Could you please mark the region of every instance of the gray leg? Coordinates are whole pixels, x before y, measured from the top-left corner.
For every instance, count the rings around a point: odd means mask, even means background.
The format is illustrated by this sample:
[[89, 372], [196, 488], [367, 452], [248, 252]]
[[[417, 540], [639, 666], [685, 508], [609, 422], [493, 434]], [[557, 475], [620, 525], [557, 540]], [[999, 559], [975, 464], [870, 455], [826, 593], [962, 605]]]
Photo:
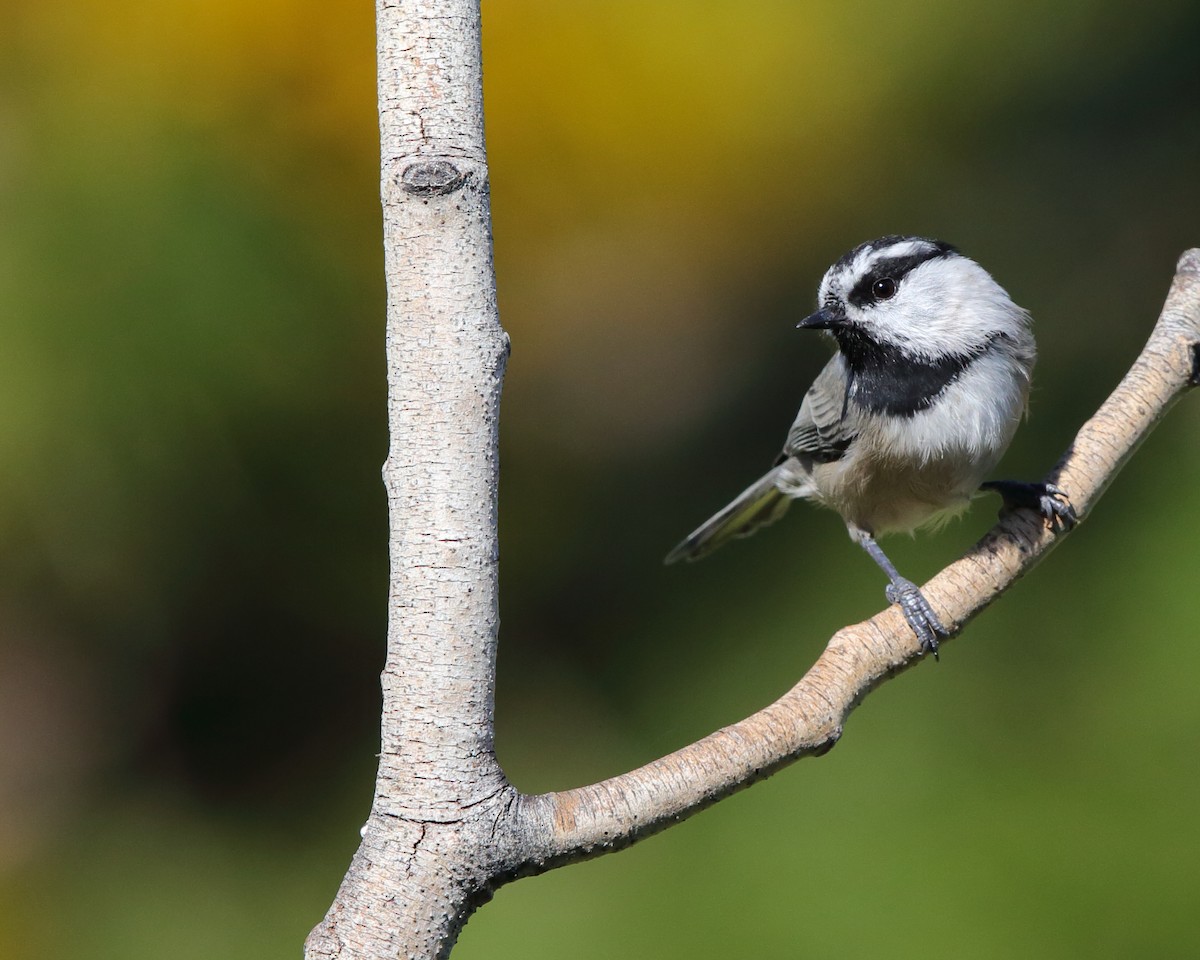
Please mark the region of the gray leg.
[[898, 604], [922, 646], [938, 659], [939, 636], [946, 636], [950, 633], [943, 625], [935, 612], [914, 583], [901, 576], [870, 533], [851, 526], [849, 530], [852, 538], [859, 543], [891, 580], [885, 592], [889, 602]]

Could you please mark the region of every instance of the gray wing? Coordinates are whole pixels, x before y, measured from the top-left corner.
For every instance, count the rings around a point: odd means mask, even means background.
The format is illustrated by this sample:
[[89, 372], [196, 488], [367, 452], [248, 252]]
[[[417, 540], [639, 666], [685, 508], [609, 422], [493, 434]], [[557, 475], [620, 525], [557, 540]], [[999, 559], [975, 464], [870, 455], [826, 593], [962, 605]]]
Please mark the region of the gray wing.
[[826, 463], [836, 461], [843, 456], [857, 434], [847, 417], [847, 397], [848, 383], [843, 357], [835, 355], [817, 377], [805, 396], [796, 420], [790, 430], [778, 463], [794, 456], [803, 463]]

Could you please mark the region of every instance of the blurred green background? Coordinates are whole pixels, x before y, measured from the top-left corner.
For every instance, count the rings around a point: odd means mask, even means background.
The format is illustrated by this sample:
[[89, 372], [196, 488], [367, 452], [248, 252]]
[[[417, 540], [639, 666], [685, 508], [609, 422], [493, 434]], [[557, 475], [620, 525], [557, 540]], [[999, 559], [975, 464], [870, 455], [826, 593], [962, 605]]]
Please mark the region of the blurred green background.
[[[385, 617], [383, 292], [371, 4], [1, 0], [0, 26], [0, 957], [26, 958], [292, 958], [332, 898], [370, 804]], [[725, 2], [490, 0], [483, 5], [487, 112], [501, 314], [514, 342], [502, 422], [502, 621], [497, 748], [515, 783], [529, 791], [574, 786], [639, 764], [751, 712], [794, 683], [835, 628], [881, 608], [883, 580], [830, 514], [800, 506], [783, 523], [696, 566], [662, 568], [664, 552], [769, 464], [828, 346], [794, 330], [826, 265], [856, 242], [892, 231], [945, 237], [979, 260], [1036, 316], [1041, 353], [1031, 416], [1003, 466], [1007, 476], [1040, 476], [1127, 367], [1152, 326], [1180, 252], [1200, 240], [1200, 7], [1191, 2]], [[627, 852], [506, 887], [466, 927], [455, 958], [798, 956], [877, 957], [1193, 957], [1200, 953], [1200, 714], [1196, 617], [1200, 403], [1192, 397], [1173, 411], [1076, 535], [931, 663], [878, 690], [851, 719], [842, 744]], [[962, 523], [890, 549], [907, 575], [923, 580], [967, 547], [991, 524], [996, 504], [983, 500]]]

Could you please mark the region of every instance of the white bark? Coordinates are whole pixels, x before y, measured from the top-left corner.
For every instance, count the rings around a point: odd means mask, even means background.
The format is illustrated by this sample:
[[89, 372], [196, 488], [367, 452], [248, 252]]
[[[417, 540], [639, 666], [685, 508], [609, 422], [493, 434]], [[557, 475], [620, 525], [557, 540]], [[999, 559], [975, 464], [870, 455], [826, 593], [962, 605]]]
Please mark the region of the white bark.
[[[503, 882], [628, 845], [763, 777], [798, 757], [824, 753], [837, 742], [848, 713], [873, 687], [922, 659], [916, 639], [895, 607], [837, 633], [811, 670], [784, 697], [750, 717], [653, 763], [599, 784], [554, 794], [524, 797], [508, 783], [493, 754], [493, 690], [497, 625], [497, 437], [499, 394], [508, 344], [496, 313], [482, 119], [479, 17], [476, 0], [379, 0], [378, 13], [382, 183], [388, 292], [387, 351], [391, 444], [383, 472], [390, 510], [391, 581], [380, 762], [373, 808], [360, 846], [332, 906], [305, 946], [308, 958], [444, 958], [470, 913]], [[1158, 417], [1200, 376], [1200, 249], [1185, 253], [1161, 317], [1143, 353], [1116, 391], [1084, 427], [1049, 478], [1065, 490], [1082, 518]], [[959, 629], [1042, 557], [1059, 540], [1035, 517], [1016, 512], [923, 589], [945, 623]]]
[[508, 345], [497, 316], [491, 250], [488, 180], [483, 137], [479, 10], [475, 0], [381, 1], [377, 7], [384, 242], [388, 286], [387, 327], [390, 445], [383, 473], [389, 503], [391, 579], [380, 764], [373, 807], [359, 851], [324, 923], [308, 940], [308, 956], [435, 956], [447, 950], [463, 918], [491, 881], [484, 825], [512, 794], [492, 753], [493, 686], [497, 620], [497, 433], [499, 394]]

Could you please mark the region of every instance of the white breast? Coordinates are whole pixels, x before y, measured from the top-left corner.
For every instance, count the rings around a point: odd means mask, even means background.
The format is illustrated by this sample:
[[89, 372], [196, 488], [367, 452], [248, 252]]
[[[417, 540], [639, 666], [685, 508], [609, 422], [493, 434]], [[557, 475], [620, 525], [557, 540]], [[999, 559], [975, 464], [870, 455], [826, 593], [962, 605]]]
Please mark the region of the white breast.
[[966, 372], [947, 387], [929, 407], [906, 418], [860, 411], [857, 417], [858, 436], [843, 459], [814, 467], [812, 479], [816, 498], [837, 510], [850, 522], [876, 535], [913, 529], [963, 509], [1007, 448], [1024, 412], [1029, 386], [1029, 366], [996, 349], [975, 360]]

